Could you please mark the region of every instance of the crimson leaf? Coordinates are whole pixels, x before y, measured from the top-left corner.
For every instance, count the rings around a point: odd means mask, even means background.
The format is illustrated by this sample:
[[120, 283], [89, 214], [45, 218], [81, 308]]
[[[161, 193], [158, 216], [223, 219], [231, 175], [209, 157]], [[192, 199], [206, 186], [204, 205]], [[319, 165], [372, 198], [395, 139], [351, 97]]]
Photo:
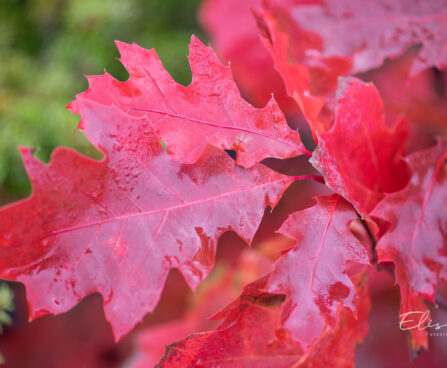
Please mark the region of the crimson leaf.
[[164, 357], [156, 367], [165, 368], [185, 366], [209, 368], [214, 367], [268, 368], [317, 367], [324, 367], [345, 368], [354, 366], [354, 353], [356, 345], [362, 341], [368, 329], [367, 321], [370, 304], [367, 286], [363, 276], [357, 275], [355, 282], [357, 291], [361, 298], [357, 320], [352, 316], [351, 312], [343, 308], [339, 308], [336, 327], [326, 330], [323, 336], [305, 354], [301, 349], [300, 345], [293, 341], [288, 331], [281, 326], [281, 310], [285, 296], [278, 294], [270, 294], [264, 291], [268, 280], [268, 276], [258, 280], [247, 286], [240, 297], [214, 316], [224, 320], [216, 330], [192, 335], [169, 346]]
[[130, 78], [125, 82], [118, 81], [106, 73], [100, 76], [89, 77], [89, 88], [86, 92], [79, 94], [69, 106], [74, 113], [79, 113], [78, 103], [83, 100], [90, 100], [102, 105], [115, 106], [127, 114], [146, 120], [157, 132], [174, 158], [186, 163], [193, 163], [200, 157], [208, 144], [230, 150], [236, 150], [236, 162], [245, 167], [250, 167], [268, 157], [284, 158], [291, 157], [307, 152], [300, 140], [298, 133], [289, 128], [283, 114], [273, 99], [262, 109], [254, 108], [242, 98], [232, 77], [230, 68], [222, 65], [210, 47], [205, 47], [197, 38], [192, 37], [189, 58], [193, 76], [191, 84], [185, 87], [176, 83], [163, 67], [154, 49], [146, 50], [138, 46], [117, 42], [122, 62], [130, 74]]
[[293, 179], [276, 173], [261, 165], [246, 169], [236, 166], [233, 160], [224, 152], [208, 145], [196, 164], [180, 164], [166, 154], [147, 119], [134, 117], [124, 113], [115, 107], [102, 105], [86, 100], [78, 100], [77, 107], [83, 117], [83, 129], [87, 136], [106, 156], [101, 162], [94, 161], [65, 148], [57, 148], [48, 167], [34, 158], [30, 149], [22, 149], [23, 158], [33, 186], [33, 193], [30, 198], [0, 209], [0, 278], [22, 281], [26, 286], [32, 317], [45, 313], [60, 313], [68, 310], [88, 294], [99, 291], [103, 296], [106, 316], [111, 323], [117, 339], [128, 332], [144, 315], [155, 307], [169, 270], [174, 267], [179, 269], [190, 286], [195, 288], [213, 267], [216, 243], [221, 234], [227, 230], [235, 230], [245, 241], [250, 242], [260, 222], [266, 206], [273, 206]]
[[318, 145], [313, 154], [311, 161], [316, 168], [322, 172], [329, 187], [347, 199], [363, 214], [368, 214], [381, 199], [388, 193], [395, 191], [404, 187], [408, 180], [408, 170], [403, 158], [405, 151], [407, 132], [405, 121], [401, 120], [391, 129], [387, 127], [383, 114], [383, 106], [379, 93], [373, 85], [364, 83], [354, 78], [344, 78], [340, 80], [335, 113], [335, 121], [330, 131], [317, 133], [318, 139]]

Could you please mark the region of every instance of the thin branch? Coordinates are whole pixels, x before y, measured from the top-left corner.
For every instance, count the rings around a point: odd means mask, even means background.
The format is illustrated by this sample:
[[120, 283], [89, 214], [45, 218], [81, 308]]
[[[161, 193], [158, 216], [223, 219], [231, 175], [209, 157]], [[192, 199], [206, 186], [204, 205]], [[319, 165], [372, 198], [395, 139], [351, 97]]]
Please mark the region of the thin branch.
[[376, 265], [378, 261], [378, 257], [376, 249], [377, 241], [367, 222], [362, 217], [359, 213], [360, 212], [356, 211], [357, 213], [358, 218], [360, 222], [363, 226], [366, 232], [372, 247], [371, 248], [372, 254], [372, 258], [371, 262]]
[[295, 180], [312, 179], [320, 183], [324, 184], [324, 180], [323, 176], [317, 175], [303, 175], [299, 176], [295, 176], [291, 178]]
[[306, 148], [302, 148], [304, 149], [301, 149], [301, 152], [306, 155], [310, 157], [312, 157], [312, 152], [308, 151]]

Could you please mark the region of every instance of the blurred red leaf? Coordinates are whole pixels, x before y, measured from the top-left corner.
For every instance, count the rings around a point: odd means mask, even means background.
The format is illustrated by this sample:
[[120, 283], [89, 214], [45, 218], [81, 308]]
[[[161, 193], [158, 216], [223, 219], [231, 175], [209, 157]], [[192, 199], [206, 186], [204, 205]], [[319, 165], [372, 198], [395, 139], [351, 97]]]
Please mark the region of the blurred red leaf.
[[217, 321], [208, 318], [226, 305], [240, 293], [242, 285], [252, 282], [262, 276], [271, 269], [272, 263], [252, 248], [244, 250], [235, 268], [230, 267], [225, 263], [218, 263], [209, 278], [204, 281], [190, 300], [188, 312], [180, 319], [146, 328], [139, 333], [136, 340], [136, 347], [135, 351], [126, 367], [133, 368], [144, 368], [154, 366], [164, 355], [166, 346], [195, 332], [214, 329], [217, 325]]
[[[263, 0], [204, 0], [199, 13], [200, 22], [208, 33], [217, 52], [225, 61], [229, 61], [236, 80], [244, 95], [259, 105], [264, 105], [271, 97], [273, 92], [282, 109], [288, 112], [293, 109], [289, 101], [287, 100], [283, 82], [273, 66], [272, 58], [263, 45], [259, 35], [253, 12], [259, 12], [262, 8]], [[269, 3], [288, 5], [298, 3], [302, 0], [274, 0]]]
[[445, 30], [447, 21], [446, 0], [429, 1], [407, 0], [315, 0], [305, 1], [290, 9], [294, 19], [302, 28], [321, 37], [321, 48], [312, 51], [321, 59], [334, 56], [344, 57], [352, 60], [351, 74], [362, 72], [381, 66], [386, 58], [391, 58], [401, 55], [412, 45], [423, 45], [410, 71], [412, 76], [428, 68], [434, 66], [440, 69], [447, 67], [447, 53], [445, 47], [447, 41]]
[[384, 110], [388, 121], [395, 121], [403, 116], [409, 125], [409, 145], [408, 150], [412, 152], [427, 148], [433, 144], [435, 135], [447, 134], [447, 76], [445, 72], [433, 69], [429, 69], [409, 79], [409, 71], [417, 54], [417, 50], [411, 50], [398, 58], [388, 61], [380, 68], [361, 75], [361, 80], [372, 81], [380, 92], [384, 105]]
[[14, 326], [10, 327], [0, 335], [0, 352], [5, 360], [2, 368], [103, 368], [118, 368], [129, 348], [128, 346], [115, 344], [110, 326], [105, 320], [102, 308], [102, 301], [99, 295], [92, 295], [85, 299], [69, 312], [54, 316], [48, 315], [28, 324], [24, 287], [16, 289], [15, 298], [16, 309], [20, 309], [22, 301], [25, 310], [16, 310]]
[[283, 78], [288, 95], [294, 98], [310, 125], [314, 133], [318, 131], [323, 131], [330, 127], [332, 116], [332, 97], [337, 85], [337, 78], [348, 73], [351, 67], [351, 62], [347, 58], [331, 57], [315, 61], [308, 51], [321, 48], [321, 40], [319, 36], [303, 29], [294, 20], [288, 7], [277, 7], [269, 5], [258, 15], [258, 24], [264, 44], [273, 58], [275, 67]]
[[[445, 101], [432, 96], [433, 92], [427, 89], [427, 85], [421, 85], [420, 81], [409, 89], [409, 84], [416, 75], [433, 66], [440, 68], [446, 68], [447, 53], [444, 46], [446, 38], [442, 31], [447, 20], [445, 9], [447, 4], [444, 0], [420, 3], [412, 0], [403, 0], [357, 1], [353, 0], [333, 1], [312, 0], [283, 4], [270, 4], [260, 13], [259, 24], [264, 42], [273, 58], [275, 66], [283, 78], [288, 94], [295, 99], [315, 133], [326, 130], [332, 125], [334, 97], [338, 77], [363, 72], [372, 72], [362, 77], [378, 83], [380, 91], [386, 93], [385, 106], [395, 117], [405, 113], [413, 124], [416, 117], [418, 124], [433, 121], [438, 125], [445, 113]], [[412, 46], [421, 44], [423, 49], [414, 52], [415, 57], [409, 58], [392, 69], [377, 69], [388, 59], [401, 56]], [[429, 89], [435, 90], [430, 84]]]

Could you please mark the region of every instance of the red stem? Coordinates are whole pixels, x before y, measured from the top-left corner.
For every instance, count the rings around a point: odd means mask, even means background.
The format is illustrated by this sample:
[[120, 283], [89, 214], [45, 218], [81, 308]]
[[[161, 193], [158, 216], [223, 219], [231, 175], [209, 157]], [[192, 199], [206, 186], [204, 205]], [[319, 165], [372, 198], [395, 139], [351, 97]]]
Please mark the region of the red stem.
[[302, 175], [300, 176], [296, 176], [292, 177], [292, 179], [297, 180], [308, 179], [312, 179], [323, 184], [324, 184], [324, 180], [323, 176], [317, 175]]
[[302, 153], [310, 157], [312, 157], [312, 152], [308, 151], [308, 150], [304, 148], [300, 151], [302, 151]]

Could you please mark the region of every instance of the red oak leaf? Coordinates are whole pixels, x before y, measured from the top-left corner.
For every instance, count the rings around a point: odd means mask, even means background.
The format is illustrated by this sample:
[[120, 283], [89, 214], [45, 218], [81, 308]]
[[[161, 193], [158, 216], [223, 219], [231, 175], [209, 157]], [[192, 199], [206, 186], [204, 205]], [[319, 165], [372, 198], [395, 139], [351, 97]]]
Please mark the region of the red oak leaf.
[[110, 321], [117, 339], [127, 332], [156, 305], [169, 270], [174, 267], [179, 269], [191, 287], [195, 288], [213, 267], [217, 239], [227, 230], [233, 230], [250, 243], [267, 206], [274, 206], [293, 178], [280, 175], [261, 165], [248, 169], [238, 167], [226, 153], [210, 146], [202, 154], [196, 164], [182, 164], [175, 161], [164, 151], [147, 118], [131, 116], [112, 106], [105, 106], [80, 98], [75, 105], [83, 119], [83, 129], [90, 141], [104, 153], [105, 157], [101, 162], [94, 161], [65, 148], [56, 149], [48, 166], [33, 157], [30, 149], [22, 149], [23, 159], [33, 186], [33, 193], [30, 198], [5, 207], [0, 212], [0, 278], [22, 281], [26, 285], [31, 315], [35, 317], [43, 313], [60, 313], [69, 309], [89, 293], [98, 292], [103, 295], [106, 318]]
[[273, 293], [279, 293], [287, 295], [287, 299], [284, 309], [283, 315], [285, 327], [291, 332], [292, 337], [306, 349], [319, 338], [327, 326], [334, 326], [338, 307], [341, 304], [355, 313], [356, 309], [356, 298], [355, 289], [347, 274], [346, 262], [350, 261], [362, 264], [369, 264], [368, 255], [364, 247], [349, 230], [349, 225], [357, 216], [352, 206], [337, 194], [329, 197], [317, 197], [318, 203], [314, 206], [292, 214], [280, 228], [279, 233], [297, 241], [296, 246], [278, 260], [270, 277], [268, 290]]
[[393, 192], [404, 187], [409, 177], [408, 169], [402, 158], [405, 152], [407, 133], [405, 121], [401, 120], [390, 129], [386, 124], [383, 114], [383, 105], [379, 94], [375, 87], [371, 84], [364, 83], [354, 78], [341, 78], [337, 98], [334, 123], [330, 131], [317, 133], [319, 143], [313, 154], [311, 162], [324, 176], [327, 185], [336, 192], [343, 196], [349, 201], [363, 214], [368, 214], [383, 197], [387, 193]]
[[268, 157], [284, 158], [291, 157], [307, 152], [300, 140], [298, 133], [290, 129], [282, 113], [273, 98], [263, 109], [254, 108], [242, 98], [232, 78], [231, 70], [220, 63], [211, 48], [204, 46], [197, 38], [192, 37], [189, 59], [193, 75], [191, 84], [185, 87], [176, 83], [163, 67], [154, 49], [146, 50], [134, 44], [117, 43], [121, 56], [121, 60], [131, 76], [126, 82], [117, 81], [107, 73], [100, 76], [89, 77], [89, 88], [86, 92], [79, 94], [69, 106], [75, 114], [79, 112], [78, 103], [82, 100], [90, 100], [102, 105], [113, 105], [126, 113], [146, 120], [157, 132], [167, 147], [168, 151], [175, 159], [187, 163], [194, 163], [199, 159], [208, 144], [217, 147], [236, 151], [236, 162], [245, 167], [250, 167]]
[[265, 277], [245, 287], [242, 295], [213, 317], [213, 319], [224, 319], [216, 331], [194, 334], [168, 347], [165, 356], [156, 367], [197, 367], [210, 368], [215, 366], [224, 367], [247, 367], [268, 368], [273, 367], [282, 368], [291, 367], [303, 355], [300, 345], [292, 340], [288, 331], [281, 327], [281, 306], [284, 300], [284, 296], [267, 293], [263, 291], [267, 278]]
[[304, 2], [290, 9], [296, 22], [304, 29], [313, 33], [321, 38], [322, 45], [321, 49], [309, 50], [309, 53], [319, 54], [322, 59], [332, 56], [344, 57], [352, 60], [352, 66], [351, 73], [363, 72], [380, 66], [386, 58], [392, 58], [403, 54], [410, 46], [422, 44], [418, 58], [412, 66], [411, 74], [414, 75], [432, 66], [444, 69], [447, 65], [447, 52], [445, 46], [447, 39], [445, 31], [447, 23], [446, 0], [427, 1], [407, 0], [315, 0]]
[[419, 50], [413, 49], [402, 56], [393, 60], [387, 61], [382, 67], [363, 74], [362, 79], [366, 81], [372, 81], [380, 92], [384, 103], [385, 115], [388, 121], [393, 121], [404, 115], [405, 119], [409, 125], [409, 137], [408, 150], [413, 152], [427, 148], [433, 144], [435, 135], [447, 135], [447, 101], [446, 97], [447, 85], [447, 74], [433, 68], [420, 73], [409, 80], [409, 71]]
[[[337, 315], [337, 324], [333, 330], [328, 329], [319, 341], [315, 343], [309, 351], [304, 354], [299, 344], [293, 341], [288, 331], [281, 326], [281, 310], [284, 300], [284, 295], [265, 293], [265, 288], [269, 277], [265, 277], [247, 286], [240, 297], [216, 315], [215, 318], [224, 319], [222, 323], [216, 330], [192, 335], [169, 346], [164, 357], [157, 366], [166, 368], [184, 366], [209, 368], [217, 366], [222, 367], [290, 368], [295, 367], [306, 367], [323, 368], [327, 367], [342, 368], [354, 366], [353, 358], [356, 345], [363, 340], [368, 328], [367, 321], [370, 303], [366, 283], [362, 281], [356, 282], [358, 294], [362, 296], [357, 320], [353, 317], [351, 312], [343, 308], [339, 308]], [[343, 338], [343, 344], [339, 343]]]
[[[415, 153], [407, 158], [407, 162], [412, 172], [411, 180], [403, 190], [387, 195], [383, 201], [373, 210], [372, 215], [386, 220], [391, 224], [389, 229], [380, 239], [377, 245], [378, 258], [380, 262], [393, 262], [395, 266], [396, 279], [400, 287], [402, 300], [400, 312], [402, 314], [427, 310], [423, 302], [423, 298], [434, 302], [437, 277], [447, 282], [447, 221], [445, 204], [447, 203], [447, 169], [445, 161], [447, 157], [447, 139], [438, 140], [436, 147]], [[417, 328], [412, 328], [414, 349], [427, 346], [427, 339], [425, 331], [421, 331]], [[408, 323], [404, 325], [410, 329], [415, 324]], [[403, 320], [414, 320], [413, 315]]]

